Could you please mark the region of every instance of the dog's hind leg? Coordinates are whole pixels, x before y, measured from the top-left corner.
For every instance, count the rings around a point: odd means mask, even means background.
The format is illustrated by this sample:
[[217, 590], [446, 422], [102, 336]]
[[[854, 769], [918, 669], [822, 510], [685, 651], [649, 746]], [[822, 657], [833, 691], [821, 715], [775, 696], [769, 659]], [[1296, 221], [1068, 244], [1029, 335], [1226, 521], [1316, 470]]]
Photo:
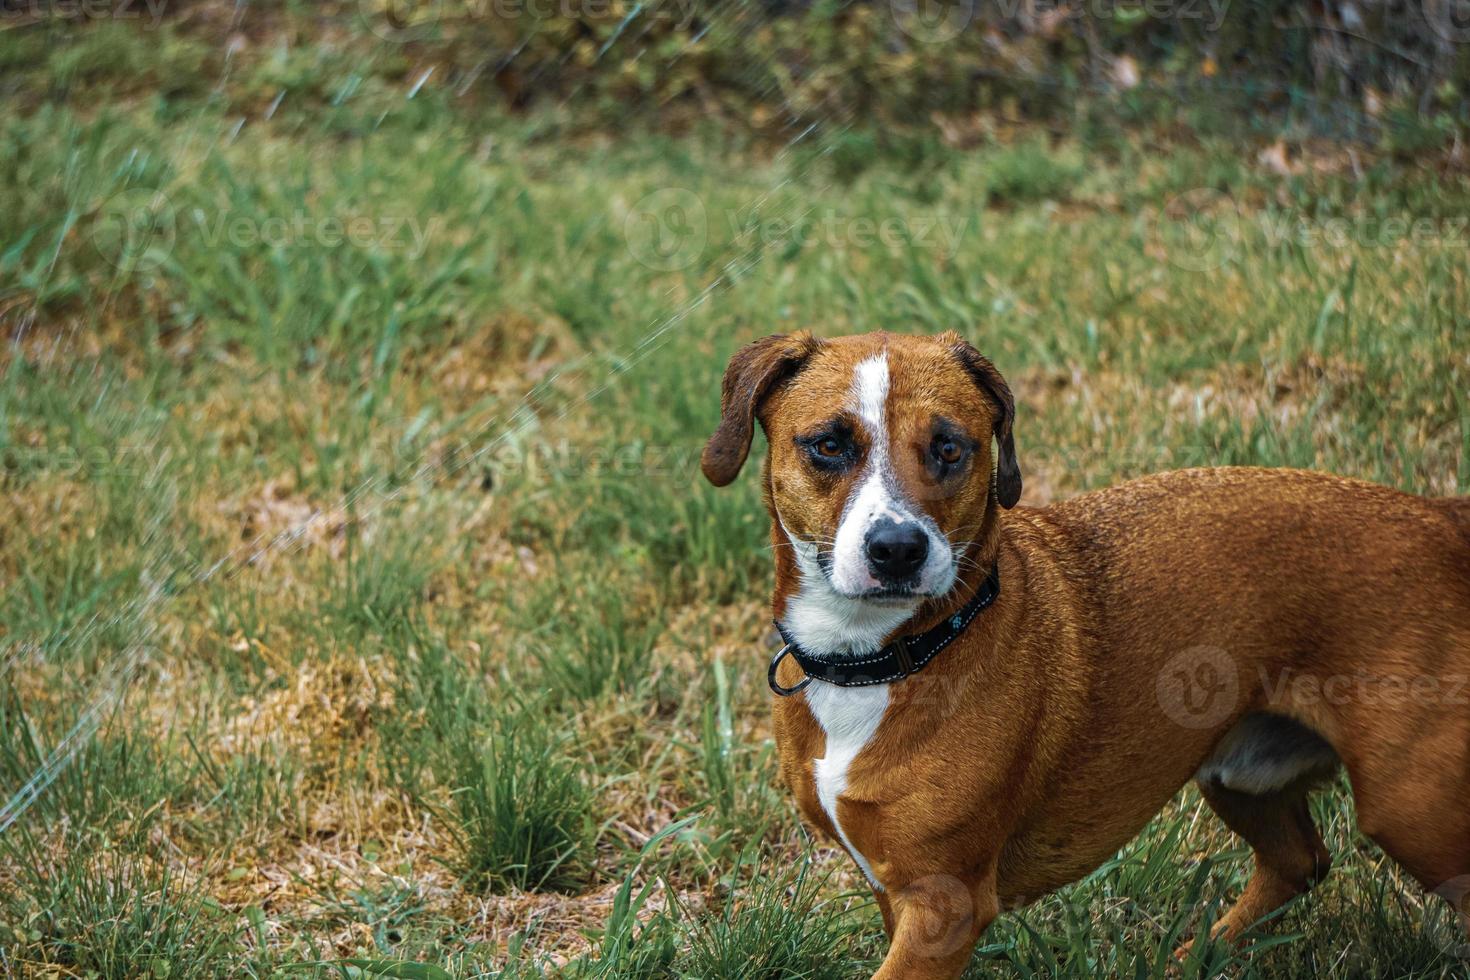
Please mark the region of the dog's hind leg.
[[1230, 940], [1237, 938], [1244, 930], [1291, 899], [1307, 891], [1327, 874], [1332, 861], [1312, 820], [1306, 797], [1313, 780], [1304, 777], [1278, 790], [1258, 794], [1231, 789], [1214, 779], [1203, 779], [1198, 783], [1203, 797], [1225, 824], [1253, 848], [1254, 870], [1241, 896], [1215, 926], [1214, 935]]
[[1449, 901], [1470, 934], [1470, 774], [1466, 773], [1465, 748], [1437, 755], [1423, 750], [1415, 757], [1367, 762], [1349, 768], [1360, 829], [1429, 891]]
[[[1359, 695], [1338, 708], [1343, 729], [1372, 735], [1358, 738], [1342, 753], [1356, 807], [1358, 828], [1428, 890], [1449, 900], [1465, 925], [1470, 926], [1470, 551], [1464, 552], [1464, 580], [1454, 592], [1437, 597], [1439, 605], [1424, 613], [1443, 612], [1438, 630], [1400, 631], [1404, 647], [1376, 651], [1378, 666], [1358, 687]], [[1461, 513], [1470, 522], [1470, 501], [1456, 501]], [[1450, 613], [1457, 605], [1464, 610], [1462, 620]]]
[[1321, 879], [1330, 868], [1330, 857], [1311, 819], [1306, 796], [1313, 785], [1340, 765], [1336, 752], [1318, 733], [1287, 717], [1267, 712], [1245, 716], [1223, 737], [1197, 774], [1197, 783], [1205, 800], [1224, 822], [1253, 848], [1255, 868], [1242, 895], [1215, 927], [1215, 934], [1233, 940], [1245, 929]]

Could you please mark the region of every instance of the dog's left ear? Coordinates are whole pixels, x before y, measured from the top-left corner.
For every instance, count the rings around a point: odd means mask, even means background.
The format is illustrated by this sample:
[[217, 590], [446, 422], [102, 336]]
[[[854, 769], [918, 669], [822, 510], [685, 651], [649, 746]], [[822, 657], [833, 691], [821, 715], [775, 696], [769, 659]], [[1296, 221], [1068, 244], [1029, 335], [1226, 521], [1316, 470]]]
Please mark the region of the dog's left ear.
[[736, 352], [727, 366], [722, 385], [722, 418], [702, 453], [701, 467], [706, 478], [717, 487], [726, 486], [737, 476], [747, 457], [753, 436], [754, 422], [761, 402], [780, 382], [795, 372], [822, 343], [805, 330], [790, 335], [776, 334], [755, 341]]
[[993, 428], [997, 446], [996, 489], [998, 502], [1007, 509], [1016, 505], [1022, 493], [1022, 479], [1016, 455], [1012, 431], [1015, 413], [1013, 396], [1007, 383], [995, 366], [974, 347], [953, 331], [939, 337], [966, 369], [979, 388], [991, 397], [998, 409]]

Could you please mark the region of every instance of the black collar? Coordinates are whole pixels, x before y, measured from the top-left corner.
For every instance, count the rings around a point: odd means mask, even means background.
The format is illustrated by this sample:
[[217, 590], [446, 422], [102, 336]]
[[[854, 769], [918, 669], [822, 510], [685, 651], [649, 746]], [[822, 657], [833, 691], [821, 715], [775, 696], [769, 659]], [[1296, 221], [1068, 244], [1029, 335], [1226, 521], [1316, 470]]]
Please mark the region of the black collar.
[[[963, 607], [928, 631], [914, 636], [901, 636], [871, 656], [833, 661], [817, 657], [803, 651], [779, 621], [775, 624], [785, 644], [772, 660], [768, 672], [768, 683], [772, 691], [779, 696], [788, 696], [802, 690], [815, 678], [840, 687], [872, 686], [902, 679], [920, 671], [965, 630], [978, 614], [992, 604], [999, 594], [998, 567], [993, 565], [989, 575]], [[789, 654], [807, 675], [794, 687], [782, 687], [776, 680], [777, 669], [782, 659]]]

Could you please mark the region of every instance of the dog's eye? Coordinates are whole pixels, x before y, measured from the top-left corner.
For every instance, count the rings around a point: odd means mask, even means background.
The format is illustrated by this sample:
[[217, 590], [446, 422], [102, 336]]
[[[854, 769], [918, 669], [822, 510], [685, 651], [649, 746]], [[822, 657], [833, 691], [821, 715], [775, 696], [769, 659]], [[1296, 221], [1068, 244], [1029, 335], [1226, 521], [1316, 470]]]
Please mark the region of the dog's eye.
[[964, 447], [954, 440], [941, 438], [936, 440], [934, 444], [934, 454], [943, 463], [952, 465], [959, 462], [964, 456]]
[[811, 463], [823, 472], [836, 472], [846, 468], [854, 461], [856, 449], [846, 433], [839, 431], [829, 431], [806, 437], [799, 437], [797, 441]]

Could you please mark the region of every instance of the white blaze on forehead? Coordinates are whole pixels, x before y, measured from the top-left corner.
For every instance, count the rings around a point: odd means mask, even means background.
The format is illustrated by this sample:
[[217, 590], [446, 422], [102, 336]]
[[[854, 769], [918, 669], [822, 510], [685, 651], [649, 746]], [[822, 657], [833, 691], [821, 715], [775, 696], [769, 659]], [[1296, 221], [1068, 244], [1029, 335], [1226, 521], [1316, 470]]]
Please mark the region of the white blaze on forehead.
[[886, 408], [890, 379], [887, 352], [864, 359], [855, 368], [850, 396], [850, 407], [862, 421], [870, 447], [864, 469], [847, 503], [834, 540], [832, 572], [834, 583], [839, 590], [853, 595], [881, 585], [869, 570], [865, 549], [866, 532], [879, 514], [886, 513], [898, 519], [886, 476], [889, 466], [889, 441], [886, 420]]
[[885, 351], [862, 360], [854, 370], [848, 408], [859, 417], [870, 448], [834, 535], [831, 568], [831, 585], [840, 593], [853, 597], [883, 586], [872, 573], [866, 552], [867, 536], [874, 523], [885, 518], [899, 524], [919, 523], [929, 538], [928, 558], [920, 576], [919, 591], [936, 595], [948, 589], [955, 579], [951, 547], [932, 520], [904, 500], [893, 465], [893, 446], [889, 424], [891, 380], [889, 354]]
[[874, 456], [881, 454], [886, 460], [887, 446], [887, 431], [885, 413], [890, 381], [888, 361], [886, 352], [866, 359], [860, 363], [855, 370], [852, 394], [856, 409], [874, 441]]

